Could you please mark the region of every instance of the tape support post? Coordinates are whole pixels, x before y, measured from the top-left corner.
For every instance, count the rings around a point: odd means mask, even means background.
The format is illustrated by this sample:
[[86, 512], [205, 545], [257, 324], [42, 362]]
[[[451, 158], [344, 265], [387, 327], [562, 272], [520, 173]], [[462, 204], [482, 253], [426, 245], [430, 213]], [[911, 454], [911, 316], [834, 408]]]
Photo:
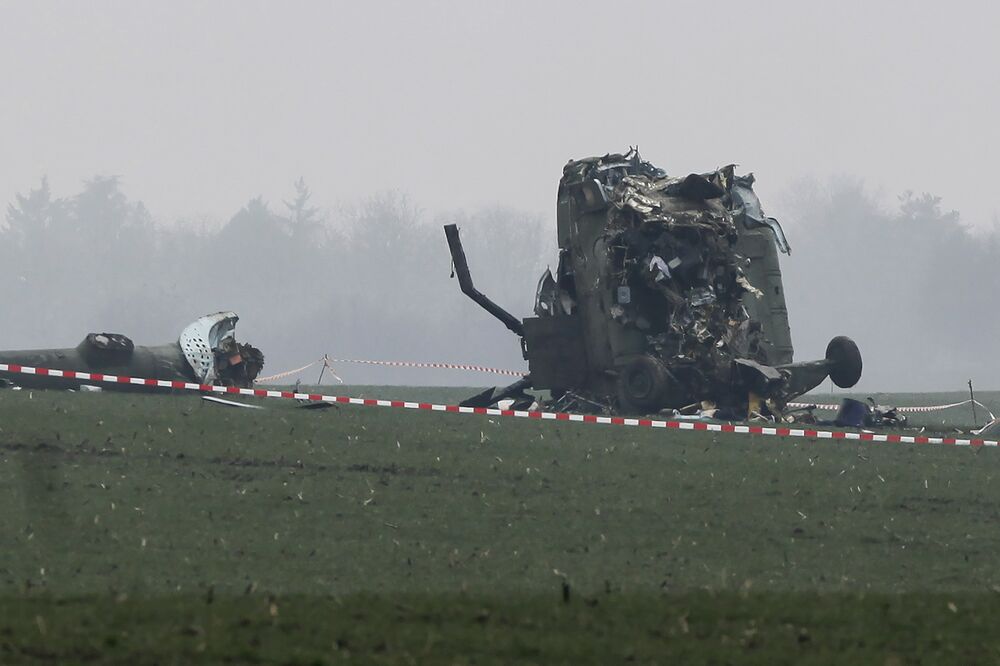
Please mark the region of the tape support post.
[[471, 414], [623, 426], [815, 439], [848, 440], [885, 443], [938, 444], [955, 446], [994, 447], [1000, 446], [1000, 442], [995, 440], [916, 436], [793, 428], [782, 425], [765, 426], [694, 421], [663, 420], [555, 412], [498, 409], [394, 400], [363, 398], [201, 384], [180, 381], [162, 380], [43, 368], [0, 363], [0, 372], [15, 374], [46, 376], [109, 384], [123, 384], [215, 394], [240, 395], [250, 397], [304, 400], [364, 406], [384, 407], [464, 414]]

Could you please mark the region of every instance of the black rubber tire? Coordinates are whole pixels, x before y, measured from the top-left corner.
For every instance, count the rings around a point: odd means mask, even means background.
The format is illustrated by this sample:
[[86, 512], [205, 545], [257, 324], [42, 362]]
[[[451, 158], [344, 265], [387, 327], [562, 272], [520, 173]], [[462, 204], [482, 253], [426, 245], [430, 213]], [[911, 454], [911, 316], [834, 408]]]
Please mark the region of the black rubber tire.
[[650, 356], [642, 356], [631, 361], [620, 370], [617, 385], [620, 408], [630, 413], [648, 413], [661, 409], [672, 382], [672, 377], [663, 363], [657, 358]]
[[849, 388], [854, 386], [861, 378], [863, 367], [862, 358], [857, 344], [847, 336], [837, 336], [830, 341], [826, 350], [826, 358], [830, 363], [830, 377], [835, 385], [841, 388]]

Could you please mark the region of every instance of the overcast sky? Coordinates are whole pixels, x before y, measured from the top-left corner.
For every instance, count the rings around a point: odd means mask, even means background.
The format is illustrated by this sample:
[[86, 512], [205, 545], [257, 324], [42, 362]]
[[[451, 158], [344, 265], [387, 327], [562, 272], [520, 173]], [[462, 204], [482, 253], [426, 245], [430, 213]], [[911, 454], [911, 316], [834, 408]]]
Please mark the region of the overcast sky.
[[304, 175], [321, 204], [331, 205], [389, 188], [407, 191], [424, 209], [437, 210], [502, 202], [553, 217], [555, 184], [567, 159], [639, 145], [644, 155], [671, 172], [703, 171], [733, 161], [756, 173], [765, 204], [803, 176], [858, 175], [891, 199], [904, 188], [936, 193], [970, 225], [988, 225], [998, 212], [995, 166], [1000, 156], [1000, 48], [995, 40], [1000, 14], [995, 3], [863, 2], [469, 2], [15, 2], [0, 0], [0, 198], [4, 203], [48, 174], [56, 193], [73, 194], [82, 179], [98, 174], [120, 174], [128, 196], [143, 200], [160, 221], [189, 217], [227, 218], [257, 193], [276, 203]]

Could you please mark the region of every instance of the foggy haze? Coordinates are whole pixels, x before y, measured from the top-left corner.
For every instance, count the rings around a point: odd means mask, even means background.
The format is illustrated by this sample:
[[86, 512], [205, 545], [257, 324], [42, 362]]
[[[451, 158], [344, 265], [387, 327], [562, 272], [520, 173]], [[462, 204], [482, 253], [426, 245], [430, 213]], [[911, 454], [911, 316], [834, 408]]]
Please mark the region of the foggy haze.
[[[5, 312], [0, 348], [73, 346], [89, 331], [121, 331], [141, 343], [166, 342], [201, 314], [229, 308], [241, 314], [239, 337], [262, 348], [268, 360], [264, 375], [304, 364], [320, 355], [470, 362], [522, 369], [517, 339], [463, 296], [452, 279], [441, 223], [459, 222], [477, 286], [520, 317], [529, 314], [536, 281], [547, 264], [555, 267], [555, 191], [566, 160], [639, 146], [644, 157], [676, 175], [736, 162], [758, 176], [756, 188], [767, 211], [782, 220], [794, 253], [782, 262], [797, 360], [818, 358], [832, 335], [852, 335], [866, 358], [860, 390], [958, 390], [970, 376], [981, 388], [998, 388], [992, 346], [1000, 317], [987, 309], [995, 286], [998, 206], [992, 168], [1000, 145], [1000, 79], [994, 35], [1000, 9], [980, 3], [925, 7], [907, 3], [768, 3], [766, 12], [745, 3], [472, 3], [93, 2], [89, 3], [0, 2], [0, 82], [8, 95], [0, 110], [0, 204], [12, 204], [0, 244]], [[487, 384], [489, 376], [338, 367], [351, 382]], [[312, 192], [305, 220], [289, 209], [300, 176]], [[21, 202], [47, 178], [50, 193]]]

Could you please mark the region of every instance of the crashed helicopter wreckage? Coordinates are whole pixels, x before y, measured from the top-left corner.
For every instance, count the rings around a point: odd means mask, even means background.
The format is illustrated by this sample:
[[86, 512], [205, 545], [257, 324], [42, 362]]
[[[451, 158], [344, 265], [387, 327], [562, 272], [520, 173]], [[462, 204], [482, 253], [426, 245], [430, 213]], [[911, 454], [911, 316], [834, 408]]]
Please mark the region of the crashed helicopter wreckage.
[[537, 287], [534, 316], [520, 320], [475, 289], [456, 225], [444, 226], [461, 290], [518, 335], [530, 370], [522, 379], [501, 391], [491, 389], [464, 402], [470, 406], [489, 406], [511, 397], [518, 408], [532, 403], [527, 388], [550, 390], [552, 399], [547, 408], [645, 414], [667, 409], [693, 408], [721, 418], [745, 418], [757, 413], [780, 416], [788, 401], [816, 387], [829, 376], [838, 387], [852, 387], [861, 378], [862, 358], [854, 341], [841, 335], [830, 340], [823, 360], [794, 363], [777, 249], [790, 254], [790, 247], [777, 220], [765, 216], [753, 188], [753, 175], [737, 176], [732, 165], [710, 173], [671, 177], [639, 156], [634, 148], [624, 155], [612, 154], [568, 162], [559, 185], [557, 209], [559, 260], [555, 276], [547, 269]]
[[[16, 351], [0, 351], [0, 363], [40, 368], [212, 385], [214, 384], [250, 388], [264, 365], [264, 356], [260, 350], [248, 344], [238, 343], [235, 337], [235, 326], [239, 318], [234, 312], [220, 312], [202, 317], [184, 328], [176, 342], [153, 346], [137, 346], [125, 335], [113, 333], [91, 333], [75, 348]], [[26, 388], [79, 389], [89, 383], [85, 380], [52, 376], [0, 372], [0, 381]], [[162, 390], [154, 387], [120, 383], [104, 385], [109, 390], [139, 391]]]

